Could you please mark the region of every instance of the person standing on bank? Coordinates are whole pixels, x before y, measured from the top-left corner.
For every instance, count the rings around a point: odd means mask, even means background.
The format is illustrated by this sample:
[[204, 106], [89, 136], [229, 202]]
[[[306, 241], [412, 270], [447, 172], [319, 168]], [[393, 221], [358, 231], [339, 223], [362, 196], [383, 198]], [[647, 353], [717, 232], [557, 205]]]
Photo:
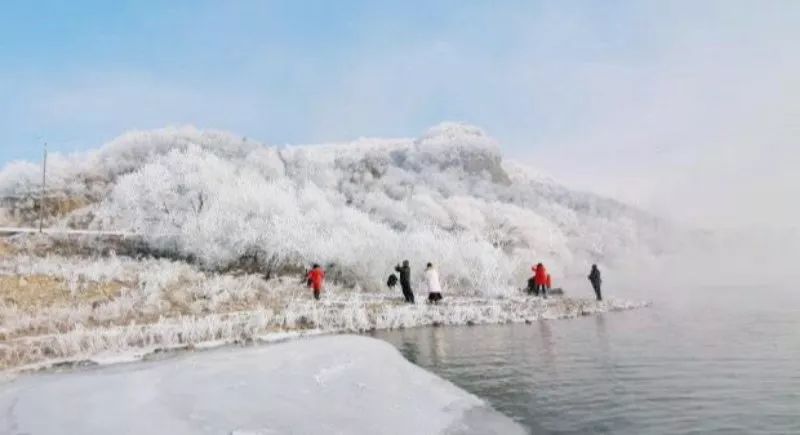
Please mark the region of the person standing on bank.
[[596, 264], [593, 264], [588, 278], [592, 285], [595, 292], [597, 301], [602, 301], [601, 288], [602, 281], [601, 274]]
[[399, 273], [400, 277], [400, 283], [403, 294], [406, 302], [414, 304], [414, 295], [411, 287], [410, 280], [411, 271], [410, 270], [409, 261], [404, 259], [402, 266], [398, 265], [394, 268]]
[[428, 303], [437, 303], [443, 299], [441, 287], [440, 285], [438, 271], [433, 267], [432, 263], [428, 263], [426, 267], [425, 274], [425, 278], [427, 283], [429, 295], [428, 296]]
[[310, 270], [307, 276], [307, 285], [313, 289], [313, 295], [316, 300], [320, 300], [320, 294], [322, 290], [324, 283], [325, 275], [325, 271], [318, 264], [314, 264], [311, 271]]
[[533, 268], [534, 272], [534, 277], [536, 288], [535, 294], [538, 296], [541, 291], [543, 298], [547, 299], [547, 272], [545, 266], [541, 263], [539, 263]]

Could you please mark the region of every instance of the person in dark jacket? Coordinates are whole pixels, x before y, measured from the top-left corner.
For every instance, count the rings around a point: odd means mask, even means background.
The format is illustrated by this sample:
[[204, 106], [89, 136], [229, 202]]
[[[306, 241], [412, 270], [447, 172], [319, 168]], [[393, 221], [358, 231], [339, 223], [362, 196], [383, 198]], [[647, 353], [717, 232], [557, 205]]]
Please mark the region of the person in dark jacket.
[[398, 280], [397, 276], [393, 273], [389, 275], [389, 276], [386, 284], [389, 288], [391, 291], [397, 284]]
[[538, 296], [538, 291], [537, 287], [535, 283], [535, 277], [531, 276], [528, 280], [527, 283], [527, 293], [530, 295]]
[[596, 264], [593, 264], [588, 278], [592, 285], [595, 292], [597, 301], [602, 301], [601, 288], [602, 281], [601, 274]]
[[411, 287], [410, 280], [410, 276], [411, 272], [408, 260], [404, 260], [402, 266], [398, 265], [394, 269], [399, 273], [400, 277], [400, 282], [402, 291], [406, 302], [414, 304], [414, 295]]

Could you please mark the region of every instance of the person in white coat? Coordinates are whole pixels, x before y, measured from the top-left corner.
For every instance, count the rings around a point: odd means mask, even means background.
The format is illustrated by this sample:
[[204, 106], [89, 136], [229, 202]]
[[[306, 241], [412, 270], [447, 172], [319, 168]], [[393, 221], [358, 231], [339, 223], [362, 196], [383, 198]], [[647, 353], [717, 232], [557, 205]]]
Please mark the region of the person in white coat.
[[441, 286], [440, 285], [438, 271], [433, 267], [432, 263], [428, 263], [425, 270], [425, 279], [427, 283], [429, 293], [428, 300], [429, 303], [437, 303], [443, 299], [442, 294]]

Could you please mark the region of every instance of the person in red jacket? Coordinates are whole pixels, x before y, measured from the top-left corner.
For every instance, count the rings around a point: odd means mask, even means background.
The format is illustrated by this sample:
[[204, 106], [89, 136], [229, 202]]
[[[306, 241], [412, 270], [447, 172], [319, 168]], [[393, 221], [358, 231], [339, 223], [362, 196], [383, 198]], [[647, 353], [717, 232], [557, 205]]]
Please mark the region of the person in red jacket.
[[539, 263], [533, 268], [534, 272], [534, 279], [536, 287], [536, 295], [541, 291], [544, 298], [548, 297], [546, 292], [547, 288], [547, 271], [542, 263]]
[[320, 300], [320, 293], [322, 290], [324, 283], [325, 276], [325, 272], [318, 264], [314, 264], [312, 270], [308, 272], [307, 279], [308, 286], [312, 288], [314, 297], [316, 300]]

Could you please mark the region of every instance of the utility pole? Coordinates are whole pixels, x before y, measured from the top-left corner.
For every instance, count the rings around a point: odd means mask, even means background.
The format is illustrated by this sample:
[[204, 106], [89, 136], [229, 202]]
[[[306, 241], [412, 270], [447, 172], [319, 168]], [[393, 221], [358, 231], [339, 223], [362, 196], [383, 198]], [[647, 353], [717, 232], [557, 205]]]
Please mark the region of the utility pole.
[[39, 217], [39, 233], [43, 233], [43, 224], [45, 205], [46, 178], [47, 156], [47, 144], [45, 141], [44, 146], [43, 156], [42, 173], [42, 181], [40, 202]]

